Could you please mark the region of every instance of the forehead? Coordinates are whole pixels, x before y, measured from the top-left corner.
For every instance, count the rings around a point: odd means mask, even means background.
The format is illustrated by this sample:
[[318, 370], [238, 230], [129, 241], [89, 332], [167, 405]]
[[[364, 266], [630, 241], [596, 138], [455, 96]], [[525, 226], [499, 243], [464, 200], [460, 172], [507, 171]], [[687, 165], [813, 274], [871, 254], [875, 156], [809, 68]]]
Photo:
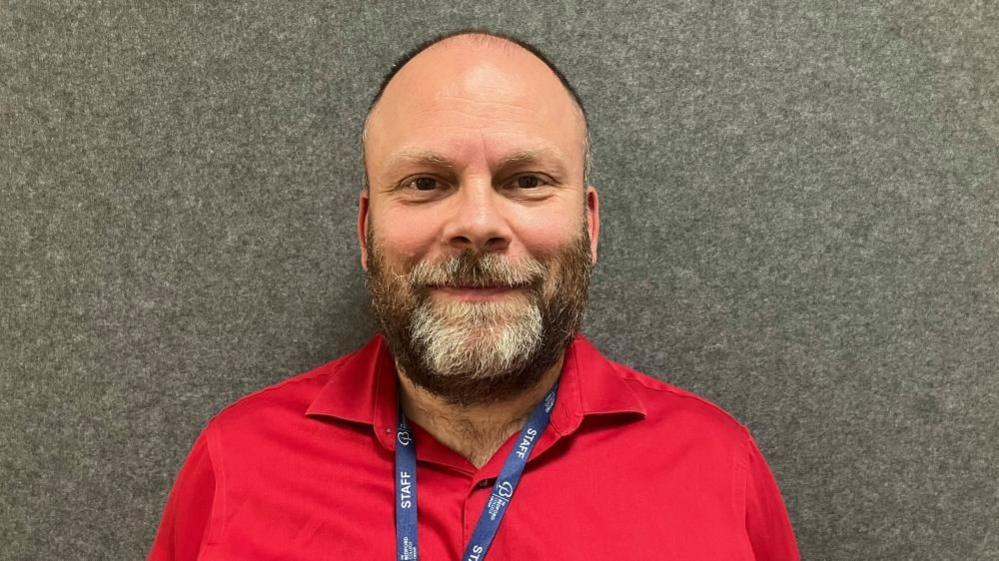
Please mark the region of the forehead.
[[376, 168], [397, 154], [436, 150], [458, 159], [473, 153], [502, 158], [503, 153], [530, 150], [545, 150], [570, 160], [581, 159], [585, 140], [585, 124], [580, 110], [560, 80], [543, 61], [516, 45], [477, 42], [455, 38], [431, 47], [415, 57], [400, 70], [388, 85], [369, 117], [365, 138], [365, 157], [369, 167]]

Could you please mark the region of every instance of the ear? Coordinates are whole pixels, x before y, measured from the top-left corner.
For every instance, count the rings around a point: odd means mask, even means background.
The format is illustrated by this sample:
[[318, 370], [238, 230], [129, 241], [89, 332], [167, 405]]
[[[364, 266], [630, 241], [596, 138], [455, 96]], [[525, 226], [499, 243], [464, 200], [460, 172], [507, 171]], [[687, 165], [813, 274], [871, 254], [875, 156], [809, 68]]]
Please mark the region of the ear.
[[367, 235], [369, 219], [369, 211], [370, 201], [368, 189], [361, 190], [359, 198], [357, 225], [357, 235], [360, 248], [361, 265], [363, 270], [368, 271], [368, 258]]
[[591, 261], [594, 266], [597, 262], [597, 252], [599, 239], [600, 225], [599, 200], [595, 187], [591, 185], [587, 187], [585, 195], [587, 226], [590, 242]]

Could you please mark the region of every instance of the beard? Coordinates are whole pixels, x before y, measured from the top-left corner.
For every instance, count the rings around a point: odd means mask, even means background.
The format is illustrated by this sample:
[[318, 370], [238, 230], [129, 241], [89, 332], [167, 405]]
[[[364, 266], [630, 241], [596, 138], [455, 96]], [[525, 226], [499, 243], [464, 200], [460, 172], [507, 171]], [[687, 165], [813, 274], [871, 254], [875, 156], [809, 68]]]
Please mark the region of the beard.
[[[547, 371], [556, 365], [580, 328], [592, 270], [588, 233], [583, 229], [575, 240], [553, 254], [536, 259], [529, 257], [514, 261], [492, 252], [465, 252], [436, 262], [418, 261], [406, 271], [392, 271], [369, 229], [367, 242], [370, 251], [367, 284], [372, 305], [398, 367], [415, 384], [453, 404], [464, 406], [502, 401], [536, 386]], [[482, 302], [433, 298], [433, 289], [441, 287], [501, 287], [516, 290]]]

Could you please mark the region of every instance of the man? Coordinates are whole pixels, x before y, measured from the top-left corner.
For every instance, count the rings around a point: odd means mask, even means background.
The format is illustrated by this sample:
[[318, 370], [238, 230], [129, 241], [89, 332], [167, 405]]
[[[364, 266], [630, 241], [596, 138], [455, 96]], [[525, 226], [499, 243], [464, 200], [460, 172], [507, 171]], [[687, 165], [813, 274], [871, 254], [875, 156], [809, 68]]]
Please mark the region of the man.
[[149, 559], [451, 559], [482, 560], [574, 559], [797, 560], [796, 546], [780, 494], [749, 433], [717, 406], [608, 360], [578, 334], [600, 227], [597, 192], [586, 184], [587, 123], [580, 99], [554, 67], [532, 48], [503, 36], [469, 31], [434, 40], [405, 58], [387, 78], [365, 122], [364, 149], [368, 185], [359, 198], [358, 236], [372, 303], [384, 331], [363, 349], [247, 397], [215, 416], [197, 440], [173, 488]]

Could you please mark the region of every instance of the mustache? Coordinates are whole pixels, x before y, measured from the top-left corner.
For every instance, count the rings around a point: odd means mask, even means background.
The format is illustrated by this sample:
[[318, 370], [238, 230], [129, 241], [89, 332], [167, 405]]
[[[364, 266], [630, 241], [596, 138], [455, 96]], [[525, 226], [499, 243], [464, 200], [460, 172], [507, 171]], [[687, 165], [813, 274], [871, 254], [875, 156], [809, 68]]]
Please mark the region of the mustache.
[[425, 260], [417, 263], [407, 275], [410, 287], [417, 290], [438, 287], [484, 288], [510, 288], [539, 286], [544, 280], [548, 272], [546, 267], [538, 260], [528, 257], [512, 260], [493, 253], [476, 253], [469, 250], [433, 263]]

